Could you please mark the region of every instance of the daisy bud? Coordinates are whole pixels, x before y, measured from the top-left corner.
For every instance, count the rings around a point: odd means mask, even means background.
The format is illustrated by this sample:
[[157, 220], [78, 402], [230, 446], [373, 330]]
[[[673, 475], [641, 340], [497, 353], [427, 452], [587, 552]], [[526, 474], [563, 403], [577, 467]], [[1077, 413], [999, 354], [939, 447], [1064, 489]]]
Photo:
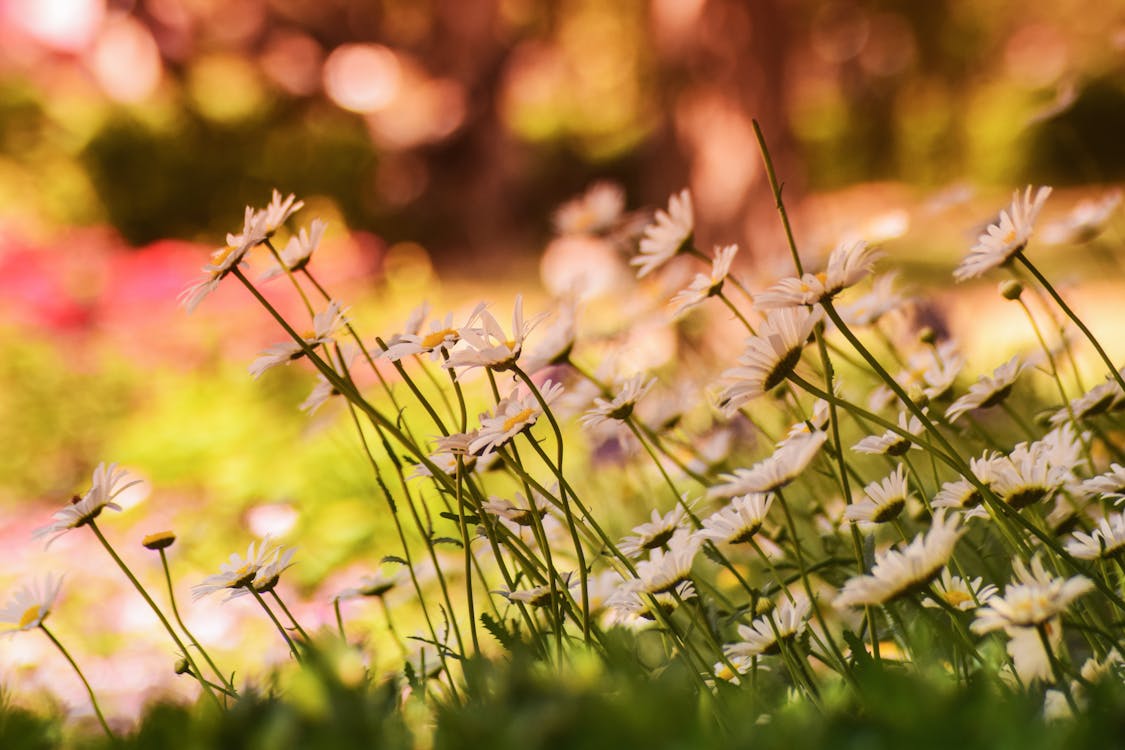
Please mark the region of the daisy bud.
[[169, 547], [174, 543], [176, 538], [174, 532], [169, 530], [154, 533], [146, 536], [142, 539], [142, 545], [147, 549], [156, 551]]
[[936, 332], [929, 326], [925, 326], [919, 330], [918, 337], [920, 342], [927, 345], [932, 345], [936, 342], [937, 338]]
[[186, 658], [181, 657], [175, 662], [174, 671], [176, 675], [191, 674], [191, 669], [190, 664]]
[[1015, 301], [1019, 299], [1023, 291], [1023, 287], [1021, 283], [1015, 280], [1010, 279], [1003, 282], [999, 285], [999, 291], [1002, 297], [1010, 301]]

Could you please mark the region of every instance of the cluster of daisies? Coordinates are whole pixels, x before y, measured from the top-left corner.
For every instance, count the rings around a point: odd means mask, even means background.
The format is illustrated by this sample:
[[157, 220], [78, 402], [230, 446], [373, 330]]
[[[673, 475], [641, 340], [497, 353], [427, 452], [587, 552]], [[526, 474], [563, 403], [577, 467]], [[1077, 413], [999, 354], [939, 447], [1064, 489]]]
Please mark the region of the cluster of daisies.
[[[1049, 187], [1017, 192], [952, 273], [959, 283], [1003, 270], [1002, 297], [1023, 310], [1040, 348], [1018, 352], [974, 378], [955, 340], [917, 322], [917, 305], [890, 274], [875, 273], [884, 253], [874, 244], [849, 236], [817, 263], [790, 247], [795, 275], [763, 284], [736, 268], [737, 245], [697, 250], [692, 196], [684, 189], [650, 217], [626, 213], [622, 191], [602, 183], [560, 209], [554, 219], [560, 242], [579, 242], [611, 266], [618, 325], [580, 326], [597, 293], [573, 287], [561, 291], [554, 314], [526, 316], [517, 296], [508, 327], [485, 305], [433, 317], [423, 303], [394, 334], [366, 340], [312, 272], [324, 223], [297, 230], [279, 251], [273, 240], [303, 203], [275, 192], [269, 207], [246, 210], [243, 229], [218, 250], [182, 302], [191, 311], [228, 276], [235, 276], [281, 324], [289, 339], [266, 349], [248, 368], [253, 378], [300, 359], [314, 370], [317, 383], [301, 408], [311, 412], [331, 402], [352, 413], [402, 549], [379, 551], [407, 571], [424, 621], [409, 675], [456, 683], [450, 665], [484, 647], [483, 629], [528, 641], [555, 660], [573, 640], [601, 649], [611, 627], [660, 631], [668, 658], [686, 661], [703, 685], [779, 686], [815, 701], [824, 682], [845, 678], [859, 660], [941, 663], [959, 681], [986, 669], [1018, 688], [1039, 690], [1054, 713], [1078, 709], [1088, 683], [1119, 672], [1125, 544], [1125, 446], [1120, 438], [1125, 375], [1027, 254]], [[276, 584], [294, 555], [263, 540], [196, 587], [196, 596], [223, 591], [256, 598], [299, 659], [303, 630], [277, 595]], [[45, 536], [88, 525], [104, 543], [94, 519], [126, 485], [116, 467], [99, 467], [90, 493], [56, 515]], [[1050, 225], [1057, 242], [1089, 241], [1111, 219], [1120, 197], [1113, 194]], [[22, 590], [0, 614], [23, 630], [42, 624], [58, 586]], [[284, 278], [301, 294], [311, 327], [286, 321], [257, 290], [257, 285]], [[646, 367], [625, 354], [639, 330], [668, 332], [683, 355]], [[400, 577], [380, 574], [335, 598], [336, 626], [345, 634], [339, 601], [355, 596], [383, 597]], [[707, 330], [741, 331], [741, 350], [709, 346]], [[271, 265], [255, 282], [246, 272], [252, 249], [262, 247]], [[352, 376], [357, 367], [369, 368], [378, 384], [362, 389]], [[202, 688], [235, 691], [220, 675]]]

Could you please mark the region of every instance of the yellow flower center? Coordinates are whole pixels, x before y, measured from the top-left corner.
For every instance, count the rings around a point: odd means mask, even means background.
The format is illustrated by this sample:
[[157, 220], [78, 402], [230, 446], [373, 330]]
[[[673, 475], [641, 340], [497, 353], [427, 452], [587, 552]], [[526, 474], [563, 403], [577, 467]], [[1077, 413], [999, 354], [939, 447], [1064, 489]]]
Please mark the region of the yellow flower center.
[[432, 349], [443, 343], [446, 337], [456, 337], [456, 331], [448, 328], [433, 332], [422, 339], [421, 345], [425, 348]]
[[39, 619], [40, 615], [40, 605], [33, 605], [26, 610], [22, 615], [17, 625], [20, 629], [28, 627], [32, 623]]
[[507, 432], [511, 430], [522, 422], [526, 422], [535, 412], [535, 410], [531, 408], [525, 408], [516, 414], [508, 418], [503, 424], [503, 431]]
[[235, 248], [229, 245], [215, 250], [211, 255], [211, 265], [221, 265], [231, 254]]
[[972, 596], [966, 592], [958, 590], [953, 590], [945, 592], [944, 597], [947, 602], [955, 608], [959, 608], [964, 604], [972, 600]]
[[1016, 239], [1017, 235], [1015, 228], [1013, 228], [1004, 235], [1003, 240], [1006, 244], [1010, 244]]

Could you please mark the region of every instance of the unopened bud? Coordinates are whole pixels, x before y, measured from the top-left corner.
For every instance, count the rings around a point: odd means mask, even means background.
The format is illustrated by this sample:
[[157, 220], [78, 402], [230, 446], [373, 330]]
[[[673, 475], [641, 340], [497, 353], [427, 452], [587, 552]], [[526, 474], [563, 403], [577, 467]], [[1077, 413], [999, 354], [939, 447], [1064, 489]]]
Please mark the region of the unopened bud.
[[180, 675], [192, 673], [190, 664], [186, 658], [182, 657], [176, 661], [174, 668], [175, 674]]
[[160, 550], [171, 546], [174, 542], [176, 538], [174, 532], [170, 531], [163, 531], [147, 535], [142, 540], [142, 545], [149, 550]]
[[1010, 301], [1018, 300], [1022, 294], [1023, 290], [1023, 286], [1020, 282], [1010, 279], [1003, 282], [999, 285], [999, 290], [1002, 297]]
[[936, 332], [929, 326], [925, 326], [919, 330], [918, 337], [921, 342], [928, 345], [932, 345], [936, 342], [937, 338]]

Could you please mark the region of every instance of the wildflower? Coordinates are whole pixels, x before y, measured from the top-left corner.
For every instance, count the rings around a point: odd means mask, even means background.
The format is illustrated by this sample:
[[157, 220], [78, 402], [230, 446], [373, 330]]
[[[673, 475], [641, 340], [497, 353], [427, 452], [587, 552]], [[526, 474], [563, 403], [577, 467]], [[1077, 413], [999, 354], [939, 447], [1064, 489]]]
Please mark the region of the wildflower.
[[761, 528], [773, 501], [773, 495], [760, 493], [751, 493], [734, 497], [727, 506], [703, 520], [700, 536], [713, 542], [735, 544], [750, 542]]
[[1080, 484], [1080, 492], [1087, 497], [1098, 495], [1115, 500], [1119, 500], [1125, 496], [1125, 466], [1115, 463], [1111, 463], [1109, 471], [1097, 476], [1087, 479]]
[[1086, 242], [1098, 236], [1103, 230], [1116, 210], [1122, 199], [1122, 191], [1114, 189], [1097, 200], [1091, 199], [1082, 200], [1063, 218], [1044, 226], [1043, 237], [1048, 244], [1058, 244]]
[[807, 597], [797, 596], [793, 602], [784, 598], [775, 610], [753, 620], [750, 626], [738, 625], [737, 632], [742, 640], [737, 643], [724, 645], [723, 650], [728, 657], [751, 657], [763, 655], [771, 655], [779, 653], [781, 644], [790, 641], [805, 628], [811, 605]]
[[939, 511], [934, 515], [931, 529], [924, 534], [920, 533], [903, 549], [893, 549], [877, 556], [870, 575], [862, 575], [848, 580], [834, 603], [836, 607], [858, 607], [888, 603], [902, 596], [921, 590], [937, 577], [947, 563], [957, 542], [965, 530], [958, 528], [958, 520]]
[[647, 591], [643, 581], [636, 579], [631, 579], [621, 583], [606, 600], [606, 608], [611, 616], [611, 621], [632, 622], [639, 618], [643, 620], [655, 620], [658, 611], [666, 615], [671, 613], [680, 602], [696, 598], [697, 594], [691, 580], [683, 580], [664, 593], [652, 593]]
[[624, 192], [620, 186], [611, 182], [601, 181], [590, 186], [583, 195], [564, 203], [554, 214], [553, 221], [556, 232], [561, 235], [573, 235], [600, 234], [612, 228], [622, 214], [625, 204]]
[[692, 308], [700, 304], [708, 298], [719, 294], [728, 275], [734, 258], [738, 250], [738, 245], [730, 245], [716, 249], [710, 274], [697, 274], [687, 288], [679, 292], [672, 298], [671, 302], [677, 305], [672, 315], [673, 318], [679, 318]]
[[1125, 550], [1125, 514], [1118, 513], [1103, 518], [1098, 521], [1093, 531], [1089, 534], [1080, 531], [1075, 532], [1066, 546], [1067, 551], [1076, 558], [1089, 560], [1113, 558]]
[[327, 226], [326, 222], [315, 218], [308, 229], [301, 228], [296, 236], [291, 237], [286, 245], [279, 254], [280, 260], [284, 267], [275, 262], [274, 266], [261, 275], [260, 280], [264, 282], [284, 274], [286, 269], [290, 272], [300, 271], [308, 265], [312, 254], [318, 247]]
[[870, 292], [851, 303], [839, 307], [840, 317], [850, 326], [862, 326], [873, 325], [885, 315], [905, 304], [906, 300], [894, 287], [897, 276], [894, 272], [875, 277]]
[[[480, 434], [480, 429], [460, 433], [455, 433], [435, 439], [435, 449], [427, 459], [444, 473], [450, 476], [455, 475], [459, 468], [465, 472], [486, 468], [495, 457], [495, 453], [489, 456], [478, 456], [470, 452], [470, 447]], [[423, 463], [418, 463], [410, 477], [432, 476], [430, 468]]]
[[[822, 399], [818, 399], [814, 403], [811, 413], [807, 419], [794, 423], [788, 431], [786, 437], [778, 445], [783, 445], [791, 439], [800, 437], [816, 431], [822, 431], [827, 429], [831, 413], [829, 407], [828, 402]], [[835, 395], [839, 396], [838, 379], [833, 382]]]
[[724, 474], [719, 477], [724, 483], [711, 488], [708, 493], [708, 497], [728, 497], [741, 494], [770, 492], [780, 489], [801, 474], [816, 455], [827, 439], [827, 433], [819, 431], [805, 435], [789, 438], [784, 445], [779, 446], [770, 456], [749, 469], [737, 469], [732, 473]]
[[274, 189], [269, 204], [257, 214], [266, 237], [271, 235], [293, 214], [300, 210], [304, 205], [303, 201], [297, 201], [295, 195], [291, 194], [283, 198], [278, 190]]
[[335, 599], [340, 600], [362, 597], [382, 598], [396, 586], [399, 578], [398, 574], [387, 575], [380, 571], [372, 575], [365, 575], [360, 577], [360, 581], [357, 586], [344, 589], [337, 594]]
[[893, 474], [880, 481], [869, 484], [863, 489], [867, 499], [847, 506], [844, 514], [845, 518], [852, 521], [861, 521], [877, 524], [885, 523], [897, 518], [905, 507], [910, 494], [904, 467], [900, 464]]
[[753, 657], [732, 656], [728, 656], [725, 661], [719, 661], [714, 663], [712, 667], [713, 674], [716, 678], [730, 683], [734, 685], [741, 685], [740, 675], [744, 675], [753, 668]]
[[1018, 510], [1038, 502], [1047, 500], [1066, 482], [1067, 472], [1053, 455], [1052, 447], [1042, 440], [1031, 444], [1019, 443], [1007, 457], [1001, 457], [990, 463], [991, 480], [990, 486], [1005, 503]]
[[609, 421], [626, 421], [632, 415], [635, 405], [652, 387], [657, 382], [654, 378], [646, 380], [646, 374], [640, 373], [619, 384], [618, 393], [610, 400], [598, 397], [594, 401], [594, 407], [590, 410], [579, 420], [582, 425], [588, 428], [592, 428]]
[[950, 422], [954, 422], [964, 414], [972, 410], [990, 408], [1003, 402], [1010, 393], [1024, 366], [1017, 354], [993, 371], [992, 376], [983, 376], [970, 386], [968, 393], [954, 401], [946, 411], [945, 416]]
[[403, 333], [397, 333], [388, 340], [384, 349], [374, 355], [394, 362], [410, 356], [430, 354], [432, 359], [438, 361], [446, 358], [453, 347], [460, 339], [460, 333], [452, 324], [452, 313], [447, 314], [444, 321], [431, 321], [430, 333], [425, 335], [419, 333], [429, 309], [428, 302], [413, 310], [405, 325]]
[[[867, 436], [854, 445], [851, 449], [859, 453], [875, 455], [902, 456], [916, 445], [908, 438], [895, 431], [887, 431], [881, 436]], [[902, 412], [899, 416], [898, 423], [903, 432], [918, 435], [923, 431], [923, 426], [918, 418]]]
[[989, 225], [984, 233], [980, 235], [976, 244], [953, 272], [954, 277], [958, 282], [977, 277], [994, 268], [1004, 265], [1015, 255], [1024, 249], [1031, 235], [1034, 222], [1051, 191], [1051, 187], [1040, 187], [1032, 199], [1032, 187], [1028, 185], [1022, 197], [1016, 190], [1009, 208], [1000, 212], [998, 223]]
[[267, 370], [281, 364], [286, 364], [305, 355], [306, 351], [332, 342], [336, 333], [347, 321], [337, 301], [331, 301], [325, 309], [314, 316], [312, 331], [302, 334], [302, 342], [288, 341], [274, 345], [262, 351], [257, 359], [249, 366], [249, 373], [256, 379]]
[[226, 589], [232, 589], [230, 598], [234, 597], [237, 589], [242, 589], [252, 584], [262, 569], [278, 560], [280, 547], [269, 547], [270, 538], [267, 536], [258, 544], [251, 542], [244, 559], [235, 552], [230, 555], [229, 561], [220, 565], [220, 572], [207, 577], [199, 584], [193, 586], [193, 601], [209, 594]]
[[830, 254], [826, 270], [817, 274], [806, 273], [800, 278], [783, 279], [765, 292], [754, 295], [754, 304], [761, 309], [784, 308], [801, 305], [810, 306], [832, 299], [844, 289], [853, 285], [866, 276], [881, 253], [862, 240], [841, 242]]
[[971, 626], [974, 632], [981, 634], [1002, 628], [1013, 627], [1026, 628], [1041, 625], [1064, 612], [1075, 599], [1091, 590], [1094, 584], [1085, 577], [1077, 576], [1067, 579], [1053, 577], [1045, 568], [1040, 558], [1036, 556], [1032, 559], [1030, 570], [1017, 558], [1012, 566], [1017, 582], [1007, 584], [1003, 596], [995, 595], [989, 598]]
[[686, 531], [686, 513], [680, 504], [666, 514], [662, 515], [654, 509], [651, 514], [650, 522], [640, 524], [632, 529], [632, 534], [624, 538], [618, 545], [619, 550], [624, 554], [630, 557], [637, 557], [649, 550], [661, 548], [667, 545], [676, 532]]
[[977, 510], [984, 510], [979, 508], [983, 498], [978, 488], [963, 477], [955, 480], [944, 483], [939, 491], [932, 500], [932, 505], [936, 508], [945, 508], [962, 511], [975, 516]]
[[142, 546], [150, 550], [156, 551], [168, 548], [175, 542], [176, 538], [174, 532], [167, 530], [147, 535], [142, 539]]
[[[516, 436], [534, 424], [543, 413], [541, 405], [533, 393], [521, 397], [513, 393], [503, 399], [498, 403], [492, 416], [482, 416], [481, 426], [477, 436], [468, 446], [469, 453], [479, 456], [490, 454]], [[546, 381], [541, 389], [541, 393], [545, 402], [549, 404], [557, 398], [563, 390], [561, 385]]]
[[486, 511], [518, 526], [525, 527], [533, 527], [536, 515], [541, 519], [546, 515], [550, 507], [546, 499], [537, 493], [533, 496], [534, 502], [530, 502], [520, 493], [516, 491], [515, 496], [516, 504], [496, 497], [492, 497], [482, 504], [482, 508]]
[[797, 308], [787, 308], [769, 312], [766, 321], [758, 328], [758, 334], [747, 339], [745, 352], [739, 359], [739, 366], [725, 371], [721, 380], [726, 386], [719, 396], [719, 407], [725, 416], [732, 416], [743, 404], [768, 392], [783, 382], [795, 368], [814, 328], [820, 319], [820, 313]]
[[526, 355], [523, 365], [526, 372], [533, 374], [546, 367], [567, 363], [576, 340], [576, 304], [574, 298], [566, 298], [559, 304], [557, 316], [553, 324], [539, 336], [538, 346]]
[[273, 590], [279, 581], [281, 573], [293, 565], [291, 561], [297, 548], [290, 548], [281, 553], [280, 547], [275, 553], [274, 558], [261, 566], [257, 571], [249, 584], [233, 591], [228, 598], [231, 599], [250, 594], [250, 588], [259, 593], [266, 593]]
[[690, 574], [694, 559], [700, 547], [701, 541], [697, 536], [685, 530], [680, 530], [671, 537], [666, 548], [651, 549], [649, 559], [640, 561], [635, 568], [642, 592], [649, 594], [657, 594], [669, 592], [690, 579]]
[[1059, 426], [1070, 421], [1072, 417], [1077, 420], [1088, 419], [1105, 413], [1115, 406], [1122, 394], [1121, 388], [1115, 379], [1111, 379], [1092, 388], [1084, 394], [1070, 401], [1069, 406], [1059, 410], [1050, 417], [1050, 425]]
[[691, 246], [694, 229], [694, 222], [692, 200], [689, 190], [685, 189], [678, 194], [670, 197], [668, 211], [657, 210], [653, 223], [645, 228], [639, 247], [639, 254], [630, 260], [630, 264], [638, 267], [637, 278], [644, 277], [679, 253], [686, 252]]
[[203, 267], [204, 277], [181, 293], [178, 297], [188, 313], [192, 312], [202, 300], [217, 288], [219, 283], [237, 266], [241, 264], [248, 251], [265, 240], [269, 233], [267, 229], [265, 212], [256, 211], [250, 207], [245, 207], [243, 231], [238, 234], [227, 234], [225, 246], [216, 250], [211, 254], [210, 262]]
[[470, 318], [469, 323], [458, 331], [460, 337], [467, 347], [451, 354], [448, 361], [449, 367], [486, 367], [493, 370], [500, 371], [513, 368], [521, 353], [525, 337], [544, 316], [537, 316], [525, 322], [523, 317], [522, 295], [516, 298], [513, 315], [511, 339], [507, 336], [498, 322], [483, 306], [478, 306]]
[[298, 408], [302, 411], [310, 415], [314, 413], [331, 397], [340, 395], [340, 391], [329, 381], [321, 374], [317, 372], [316, 383], [312, 390]]
[[16, 591], [7, 605], [0, 609], [0, 623], [8, 623], [12, 626], [0, 630], [0, 635], [12, 635], [17, 632], [30, 630], [39, 627], [50, 612], [58, 595], [63, 577], [56, 578], [49, 574], [40, 581], [27, 584]]
[[960, 354], [955, 343], [951, 341], [945, 341], [934, 347], [928, 347], [909, 356], [906, 369], [899, 373], [896, 380], [906, 391], [918, 393], [928, 401], [938, 400], [947, 395], [964, 365], [964, 359]]
[[[950, 574], [948, 570], [944, 568], [939, 579], [934, 582], [933, 587], [934, 593], [950, 606], [961, 611], [968, 611], [976, 608], [982, 602], [986, 601], [998, 592], [997, 587], [991, 584], [982, 585], [983, 579], [979, 577], [969, 580]], [[926, 597], [922, 602], [925, 607], [936, 608], [942, 606], [931, 597]]]
[[112, 501], [125, 489], [140, 483], [140, 479], [121, 484], [126, 474], [124, 469], [119, 470], [116, 463], [107, 465], [103, 462], [98, 464], [94, 471], [91, 488], [80, 498], [75, 496], [71, 504], [53, 515], [54, 522], [33, 531], [33, 538], [39, 538], [53, 534], [51, 541], [67, 531], [90, 523], [106, 508], [118, 511], [122, 508]]

